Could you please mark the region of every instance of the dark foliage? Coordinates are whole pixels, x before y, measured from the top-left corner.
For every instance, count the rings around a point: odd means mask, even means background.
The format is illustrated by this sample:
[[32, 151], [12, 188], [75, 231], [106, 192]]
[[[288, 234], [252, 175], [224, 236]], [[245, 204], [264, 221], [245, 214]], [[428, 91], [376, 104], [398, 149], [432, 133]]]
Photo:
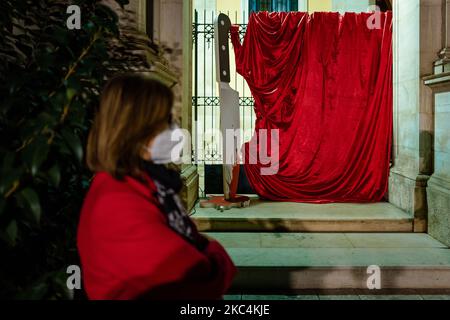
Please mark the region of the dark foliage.
[[[66, 299], [71, 297], [66, 285], [66, 268], [72, 264], [79, 264], [76, 249], [76, 227], [83, 198], [92, 176], [84, 164], [84, 147], [93, 115], [98, 104], [98, 93], [111, 71], [119, 69], [116, 62], [111, 56], [110, 43], [119, 41], [119, 29], [118, 18], [114, 11], [97, 1], [89, 0], [69, 1], [80, 6], [82, 11], [82, 30], [67, 30], [66, 25], [68, 2], [60, 0], [2, 0], [0, 4], [0, 223], [0, 296], [6, 298], [45, 299]], [[128, 0], [115, 0], [123, 7]]]

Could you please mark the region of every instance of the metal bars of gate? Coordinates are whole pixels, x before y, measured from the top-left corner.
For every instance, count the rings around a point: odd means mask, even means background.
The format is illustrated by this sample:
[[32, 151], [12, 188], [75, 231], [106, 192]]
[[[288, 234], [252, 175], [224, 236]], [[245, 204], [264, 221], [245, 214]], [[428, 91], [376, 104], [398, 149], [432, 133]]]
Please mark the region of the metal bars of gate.
[[[204, 11], [200, 13], [195, 9], [192, 35], [193, 39], [193, 94], [192, 98], [193, 114], [193, 128], [194, 136], [193, 161], [197, 163], [222, 163], [222, 154], [217, 137], [213, 134], [207, 135], [214, 130], [219, 130], [220, 106], [218, 93], [216, 89], [215, 71], [214, 28], [214, 19], [218, 13]], [[254, 129], [254, 110], [253, 112], [254, 101], [243, 77], [237, 74], [233, 68], [231, 78], [234, 79], [230, 85], [240, 92], [240, 97], [241, 127], [244, 133], [243, 140], [249, 140]], [[235, 12], [233, 17], [227, 12], [234, 24], [239, 25], [239, 31], [242, 42], [245, 35], [247, 25], [245, 11], [242, 16], [242, 21], [238, 21], [238, 13]]]

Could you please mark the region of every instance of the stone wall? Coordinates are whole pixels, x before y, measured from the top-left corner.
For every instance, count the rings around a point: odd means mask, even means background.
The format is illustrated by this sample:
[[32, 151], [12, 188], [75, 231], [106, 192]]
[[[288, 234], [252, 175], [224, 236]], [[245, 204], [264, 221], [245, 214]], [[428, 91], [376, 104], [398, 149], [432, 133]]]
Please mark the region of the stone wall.
[[[179, 119], [182, 127], [192, 133], [192, 32], [193, 12], [192, 1], [188, 0], [154, 0], [154, 30], [153, 37], [156, 44], [160, 47], [164, 49], [164, 56], [169, 62], [177, 77], [177, 83], [173, 89], [176, 99], [174, 109], [175, 117]], [[180, 168], [184, 186], [181, 196], [188, 210], [193, 208], [198, 198], [198, 191], [199, 179], [196, 166], [189, 164], [184, 164]]]
[[389, 192], [389, 201], [414, 216], [414, 229], [417, 233], [426, 231], [427, 225], [427, 203], [426, 188], [429, 177], [433, 171], [432, 139], [434, 130], [433, 121], [433, 98], [431, 89], [421, 82], [423, 76], [432, 73], [434, 60], [441, 47], [442, 19], [440, 19], [442, 8], [442, 0], [411, 0], [407, 1], [394, 1], [394, 144], [393, 150], [394, 166], [391, 170]]
[[[154, 0], [153, 31], [152, 40], [147, 36], [146, 23], [146, 5], [149, 3], [145, 0], [130, 0], [130, 4], [123, 10], [112, 0], [104, 0], [119, 16], [123, 42], [122, 47], [117, 49], [123, 51], [126, 59], [136, 59], [136, 63], [131, 63], [131, 70], [148, 72], [162, 81], [171, 86], [175, 96], [173, 116], [181, 123], [182, 127], [192, 132], [192, 4], [191, 0]], [[198, 197], [198, 176], [196, 167], [190, 164], [179, 167], [184, 183], [184, 188], [181, 193], [182, 199], [187, 209], [192, 209]]]
[[437, 239], [450, 246], [450, 162], [450, 79], [446, 92], [437, 93], [435, 96], [435, 137], [434, 141], [435, 161], [435, 171], [429, 182], [427, 190], [428, 195], [429, 217], [429, 233]]
[[442, 44], [442, 48], [439, 53], [439, 58], [434, 65], [434, 74], [424, 78], [424, 84], [433, 90], [434, 94], [434, 140], [433, 138], [434, 171], [429, 181], [427, 189], [428, 209], [429, 218], [428, 227], [429, 232], [433, 237], [450, 246], [450, 137], [450, 0], [442, 0], [443, 31], [440, 39]]

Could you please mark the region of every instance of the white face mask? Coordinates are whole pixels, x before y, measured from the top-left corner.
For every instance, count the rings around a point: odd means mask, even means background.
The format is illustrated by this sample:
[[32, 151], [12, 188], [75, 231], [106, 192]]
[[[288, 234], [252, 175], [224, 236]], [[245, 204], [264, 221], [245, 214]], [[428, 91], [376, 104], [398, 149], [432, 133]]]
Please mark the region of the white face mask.
[[152, 146], [148, 150], [151, 155], [151, 161], [156, 164], [166, 164], [171, 163], [180, 164], [182, 159], [182, 153], [185, 141], [185, 137], [182, 130], [175, 124], [172, 124], [169, 128], [157, 135], [153, 141]]

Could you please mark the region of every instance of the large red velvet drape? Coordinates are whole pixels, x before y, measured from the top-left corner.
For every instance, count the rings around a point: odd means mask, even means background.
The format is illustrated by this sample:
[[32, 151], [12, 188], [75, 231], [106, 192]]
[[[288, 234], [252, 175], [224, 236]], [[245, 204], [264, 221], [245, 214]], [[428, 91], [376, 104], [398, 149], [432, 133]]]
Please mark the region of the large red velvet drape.
[[343, 15], [336, 13], [272, 13], [262, 12], [251, 15], [244, 40], [241, 45], [235, 25], [231, 31], [238, 72], [246, 79], [255, 100], [256, 132], [260, 129], [279, 129], [279, 169], [276, 175], [261, 175], [260, 169], [266, 166], [257, 159], [256, 165], [249, 162], [248, 142], [245, 163], [245, 170], [250, 183], [256, 192], [263, 198], [280, 201], [293, 201], [318, 203], [335, 202], [374, 202], [382, 200], [387, 191], [392, 137], [392, 12], [382, 13], [380, 28], [369, 29], [367, 23], [370, 13], [347, 13]]

